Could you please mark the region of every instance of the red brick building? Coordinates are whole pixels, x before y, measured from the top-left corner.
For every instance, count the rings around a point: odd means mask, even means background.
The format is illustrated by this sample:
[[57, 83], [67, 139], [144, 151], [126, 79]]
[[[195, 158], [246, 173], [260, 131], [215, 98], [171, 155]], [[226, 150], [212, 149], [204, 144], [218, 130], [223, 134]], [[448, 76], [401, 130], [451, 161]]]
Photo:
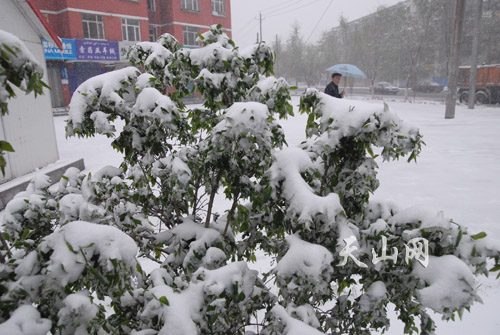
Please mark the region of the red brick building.
[[182, 45], [192, 47], [197, 45], [195, 40], [198, 33], [202, 33], [206, 31], [210, 25], [221, 23], [229, 37], [231, 37], [231, 17], [230, 0], [147, 0], [149, 12], [149, 25], [151, 40], [164, 33], [168, 33], [177, 38]]
[[46, 56], [48, 60], [49, 83], [52, 89], [51, 96], [54, 108], [68, 105], [71, 95], [80, 83], [92, 76], [127, 65], [125, 55], [129, 44], [139, 41], [155, 41], [162, 33], [171, 33], [185, 47], [197, 47], [196, 34], [205, 32], [211, 25], [220, 23], [231, 37], [230, 0], [33, 0], [47, 19], [58, 35], [63, 41], [64, 51], [60, 53], [50, 45], [46, 45]]
[[[43, 13], [61, 38], [74, 39], [89, 39], [115, 41], [127, 40], [131, 41], [148, 40], [148, 13], [146, 0], [83, 0], [35, 0]], [[127, 25], [130, 20], [130, 25], [137, 28], [132, 34], [125, 36], [122, 33], [122, 25]]]

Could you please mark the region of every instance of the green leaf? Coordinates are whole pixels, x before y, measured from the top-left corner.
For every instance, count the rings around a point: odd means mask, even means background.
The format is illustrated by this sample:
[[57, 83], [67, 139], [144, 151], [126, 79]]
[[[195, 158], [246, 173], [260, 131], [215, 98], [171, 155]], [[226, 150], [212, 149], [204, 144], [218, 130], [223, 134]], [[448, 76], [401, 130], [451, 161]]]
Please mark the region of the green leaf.
[[169, 306], [169, 302], [167, 298], [164, 296], [163, 296], [158, 299], [162, 304]]
[[[6, 44], [3, 44], [3, 47], [8, 51], [14, 56], [17, 56], [16, 52]], [[19, 50], [17, 47], [16, 50]]]
[[475, 240], [481, 239], [486, 237], [488, 235], [484, 232], [481, 232], [477, 234], [471, 236], [472, 239]]
[[252, 262], [256, 262], [257, 261], [255, 253], [252, 253], [250, 257], [250, 259]]
[[209, 324], [211, 325], [215, 323], [215, 322], [218, 318], [218, 314], [214, 314], [209, 320]]
[[0, 141], [0, 150], [4, 151], [13, 152], [15, 151], [9, 142], [8, 142], [1, 140]]
[[137, 271], [141, 274], [143, 274], [143, 271], [141, 266], [138, 262], [136, 265], [136, 267]]
[[243, 292], [239, 292], [241, 293], [239, 294], [237, 299], [239, 303], [240, 302], [243, 301], [245, 298], [246, 297], [244, 293]]
[[5, 177], [5, 170], [6, 162], [2, 154], [0, 152], [0, 168], [2, 172], [2, 173]]
[[66, 244], [68, 248], [72, 253], [77, 254], [79, 253], [75, 251], [69, 242], [65, 241]]
[[488, 271], [493, 272], [500, 271], [500, 264], [495, 265], [492, 269], [491, 269]]
[[92, 266], [88, 264], [87, 264], [86, 268], [95, 276], [100, 283], [107, 286], [108, 284], [107, 282], [101, 274]]
[[460, 228], [459, 233], [455, 244], [455, 248], [458, 247], [459, 244], [461, 240], [463, 235], [463, 232]]

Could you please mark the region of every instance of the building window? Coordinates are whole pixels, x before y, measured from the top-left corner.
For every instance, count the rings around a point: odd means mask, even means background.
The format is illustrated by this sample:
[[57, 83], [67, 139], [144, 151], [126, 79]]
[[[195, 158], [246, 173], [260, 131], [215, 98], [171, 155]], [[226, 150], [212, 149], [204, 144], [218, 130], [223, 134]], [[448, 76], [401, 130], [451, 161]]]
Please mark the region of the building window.
[[122, 36], [124, 41], [139, 41], [141, 40], [140, 31], [140, 25], [139, 20], [134, 19], [122, 18]]
[[82, 13], [82, 21], [84, 38], [89, 39], [105, 39], [104, 30], [103, 17], [98, 15]]
[[199, 46], [199, 44], [196, 40], [198, 36], [199, 32], [199, 28], [190, 26], [183, 26], [183, 35], [184, 45], [187, 46]]
[[198, 0], [181, 0], [181, 8], [182, 10], [195, 11], [199, 11], [198, 6]]
[[224, 7], [224, 0], [213, 0], [211, 1], [212, 9], [212, 13], [216, 15], [223, 15], [225, 14]]
[[153, 11], [157, 10], [155, 8], [155, 1], [157, 0], [147, 0], [147, 6], [148, 10]]
[[150, 42], [156, 42], [157, 40], [157, 31], [155, 27], [149, 27], [149, 38]]

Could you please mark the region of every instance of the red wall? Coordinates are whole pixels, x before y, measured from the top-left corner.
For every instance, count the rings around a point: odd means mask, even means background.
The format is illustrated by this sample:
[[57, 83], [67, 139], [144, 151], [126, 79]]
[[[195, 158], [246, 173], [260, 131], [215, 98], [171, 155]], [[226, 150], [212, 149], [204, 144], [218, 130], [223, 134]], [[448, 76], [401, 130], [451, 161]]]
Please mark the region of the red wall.
[[[211, 0], [199, 0], [199, 12], [182, 11], [181, 6], [181, 0], [156, 0], [156, 11], [147, 11], [147, 0], [132, 1], [128, 0], [33, 0], [42, 11], [62, 12], [58, 14], [51, 14], [45, 15], [60, 37], [74, 39], [83, 39], [83, 31], [81, 21], [81, 13], [72, 11], [61, 11], [67, 8], [73, 8], [113, 14], [117, 16], [104, 15], [105, 39], [112, 41], [122, 41], [121, 22], [121, 15], [149, 18], [149, 20], [140, 20], [141, 38], [146, 41], [149, 39], [149, 23], [161, 25], [157, 30], [157, 36], [167, 32], [173, 35], [182, 43], [183, 41], [182, 24], [204, 26], [208, 26], [220, 23], [226, 29], [226, 33], [231, 37], [231, 11], [230, 0], [224, 0], [225, 16], [212, 15]], [[209, 28], [200, 28], [201, 34]], [[172, 22], [179, 22], [180, 24], [169, 24]]]
[[[121, 15], [127, 15], [146, 18], [140, 20], [141, 39], [147, 41], [149, 37], [148, 13], [146, 0], [139, 0], [138, 2], [127, 0], [65, 0], [61, 1], [49, 0], [34, 0], [39, 9], [43, 11], [60, 11], [66, 8], [73, 8], [113, 14], [117, 16], [103, 15], [103, 19], [105, 32], [105, 39], [111, 41], [122, 41], [121, 19]], [[61, 38], [80, 39], [84, 39], [80, 12], [70, 11], [63, 11], [58, 14], [47, 14], [49, 22]]]
[[[217, 16], [212, 14], [211, 5], [211, 0], [199, 0], [199, 12], [192, 12], [181, 10], [181, 0], [163, 1], [156, 0], [156, 12], [149, 12], [150, 23], [161, 25], [157, 32], [158, 36], [164, 33], [169, 33], [178, 39], [181, 44], [183, 43], [183, 35], [182, 24], [195, 25], [208, 26], [220, 23], [226, 29], [231, 29], [231, 15], [230, 0], [224, 0], [225, 10], [225, 16]], [[208, 30], [208, 28], [200, 28], [200, 34]], [[169, 25], [167, 24], [174, 21], [181, 23], [181, 24]], [[225, 32], [230, 38], [232, 35], [230, 30]]]

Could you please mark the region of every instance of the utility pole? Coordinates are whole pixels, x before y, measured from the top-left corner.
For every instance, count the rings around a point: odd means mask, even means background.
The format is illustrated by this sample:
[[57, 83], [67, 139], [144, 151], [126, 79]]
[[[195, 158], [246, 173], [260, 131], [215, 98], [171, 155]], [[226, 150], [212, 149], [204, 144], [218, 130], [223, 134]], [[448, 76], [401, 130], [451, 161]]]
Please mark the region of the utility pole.
[[474, 16], [473, 38], [472, 43], [472, 57], [470, 73], [469, 93], [468, 100], [468, 109], [474, 109], [475, 100], [476, 84], [477, 71], [479, 48], [480, 28], [482, 12], [482, 4], [483, 0], [476, 0], [476, 4]]
[[262, 16], [261, 11], [259, 15], [260, 27], [260, 42], [262, 42]]
[[446, 99], [445, 119], [453, 119], [455, 116], [456, 98], [459, 55], [459, 49], [462, 31], [465, 0], [456, 0], [455, 14], [454, 19], [454, 27], [452, 37], [452, 42], [448, 72], [448, 93]]

